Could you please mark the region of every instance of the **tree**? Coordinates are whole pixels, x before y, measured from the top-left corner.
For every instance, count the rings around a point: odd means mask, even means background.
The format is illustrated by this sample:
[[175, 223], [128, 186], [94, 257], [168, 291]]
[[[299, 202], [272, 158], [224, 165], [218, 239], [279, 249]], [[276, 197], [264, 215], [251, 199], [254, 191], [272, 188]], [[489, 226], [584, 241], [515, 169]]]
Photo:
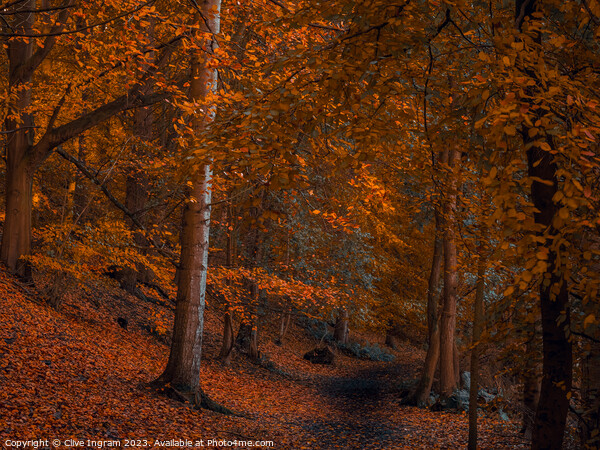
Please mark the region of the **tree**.
[[[535, 222], [539, 227], [539, 233], [549, 250], [547, 269], [543, 276], [539, 294], [542, 319], [543, 351], [543, 368], [540, 398], [535, 418], [532, 442], [532, 448], [537, 449], [561, 448], [564, 434], [572, 384], [572, 348], [565, 330], [570, 328], [570, 315], [568, 279], [564, 276], [556, 246], [552, 239], [555, 232], [553, 220], [559, 209], [553, 199], [558, 190], [558, 167], [552, 154], [554, 143], [551, 136], [545, 137], [546, 147], [542, 146], [539, 140], [532, 139], [531, 126], [523, 124], [522, 129], [523, 142], [527, 151], [528, 173], [532, 180], [531, 196], [537, 211], [534, 215]], [[523, 38], [533, 50], [541, 48], [542, 38], [537, 28], [538, 21], [533, 15], [538, 9], [538, 2], [534, 0], [529, 1], [517, 0], [515, 6], [516, 23]], [[544, 88], [533, 65], [527, 59], [523, 71], [536, 81], [530, 92], [535, 96], [535, 90]]]
[[470, 372], [471, 376], [469, 390], [469, 433], [468, 446], [469, 450], [477, 450], [477, 445], [478, 434], [477, 427], [479, 386], [480, 354], [481, 341], [484, 324], [484, 304], [486, 264], [484, 252], [484, 246], [480, 245], [478, 251], [479, 255], [476, 291], [474, 305], [472, 342]]
[[[212, 173], [210, 163], [205, 160], [192, 174], [191, 185], [187, 194], [180, 237], [181, 243], [181, 253], [178, 271], [177, 302], [172, 344], [167, 366], [158, 380], [162, 383], [169, 384], [180, 391], [193, 396], [198, 406], [205, 403], [200, 385], [200, 370], [208, 262], [211, 204], [211, 183]], [[220, 0], [206, 0], [198, 4], [199, 9], [194, 21], [200, 30], [194, 36], [201, 44], [196, 43], [191, 51], [190, 60], [191, 73], [190, 78], [190, 102], [193, 107], [191, 125], [194, 136], [200, 136], [200, 132], [209, 125], [214, 118], [216, 106], [212, 103], [211, 95], [217, 91], [217, 71], [212, 64], [216, 47], [216, 37], [220, 30]], [[190, 143], [194, 148], [197, 137]]]
[[[8, 76], [8, 113], [5, 119], [5, 127], [9, 134], [6, 140], [6, 215], [0, 251], [0, 259], [12, 272], [28, 276], [28, 264], [21, 258], [29, 254], [31, 247], [32, 186], [34, 175], [52, 153], [56, 147], [122, 111], [150, 105], [162, 100], [169, 95], [164, 92], [148, 92], [145, 80], [157, 71], [156, 66], [143, 73], [142, 77], [124, 94], [58, 126], [63, 107], [70, 93], [71, 85], [67, 88], [55, 106], [40, 137], [36, 141], [34, 131], [42, 120], [33, 116], [32, 110], [34, 74], [48, 57], [55, 46], [59, 35], [63, 34], [70, 14], [70, 8], [51, 10], [57, 15], [55, 23], [45, 34], [33, 32], [38, 14], [35, 0], [27, 0], [13, 5], [9, 30], [3, 29], [11, 37], [7, 42], [7, 52], [9, 65]], [[36, 46], [36, 39], [45, 38], [41, 46]]]
[[449, 172], [449, 182], [446, 188], [443, 211], [443, 244], [444, 266], [443, 301], [441, 313], [440, 330], [440, 394], [446, 398], [451, 396], [460, 381], [457, 377], [457, 359], [455, 355], [455, 336], [458, 278], [458, 267], [456, 241], [456, 194], [457, 185], [454, 173], [458, 152], [455, 148], [445, 151], [442, 163], [447, 164]]

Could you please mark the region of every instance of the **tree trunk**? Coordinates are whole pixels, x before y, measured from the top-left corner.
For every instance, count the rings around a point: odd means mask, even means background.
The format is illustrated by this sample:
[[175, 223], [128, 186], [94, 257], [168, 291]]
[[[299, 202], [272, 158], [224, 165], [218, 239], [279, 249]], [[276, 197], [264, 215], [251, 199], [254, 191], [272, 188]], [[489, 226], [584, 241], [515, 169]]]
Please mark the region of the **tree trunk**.
[[[172, 345], [167, 366], [159, 380], [188, 392], [200, 392], [199, 377], [201, 358], [209, 245], [211, 202], [211, 182], [212, 174], [210, 165], [206, 164], [195, 172], [191, 187], [187, 193], [187, 201], [184, 209], [181, 236], [181, 258], [179, 268], [177, 301]], [[205, 44], [207, 57], [201, 49], [195, 49], [191, 57], [190, 98], [192, 102], [202, 102], [212, 92], [216, 91], [217, 71], [208, 65], [216, 42], [211, 38]], [[220, 28], [220, 0], [207, 0], [199, 4], [203, 17], [196, 16], [196, 21], [200, 26], [202, 32], [218, 33]], [[199, 112], [194, 116], [192, 126], [199, 131], [214, 119], [215, 107], [206, 107], [204, 115]]]
[[598, 448], [600, 441], [600, 344], [597, 342], [592, 342], [588, 351], [583, 358], [582, 367], [582, 391], [581, 396], [583, 413], [581, 417], [581, 430], [582, 448], [586, 448], [585, 444], [591, 448]]
[[246, 354], [253, 359], [258, 359], [260, 353], [258, 349], [258, 327], [255, 318], [251, 322], [241, 323], [236, 340], [236, 344], [242, 352]]
[[532, 323], [531, 328], [528, 332], [527, 340], [525, 348], [525, 358], [523, 376], [523, 415], [522, 432], [529, 441], [532, 437], [534, 420], [539, 401], [540, 390], [541, 374], [538, 356], [539, 354], [539, 333], [536, 323]]
[[474, 305], [472, 347], [471, 351], [470, 372], [471, 376], [469, 390], [469, 427], [468, 450], [477, 450], [477, 438], [478, 434], [477, 427], [477, 403], [479, 387], [479, 359], [481, 343], [480, 342], [484, 325], [484, 304], [485, 282], [486, 263], [483, 254], [481, 247], [479, 252], [478, 275]]
[[[73, 180], [73, 206], [70, 212], [72, 221], [76, 222], [81, 220], [88, 206], [87, 193], [85, 177], [77, 170]], [[83, 132], [75, 139], [77, 150], [77, 157], [82, 163], [86, 163], [87, 150], [86, 145], [86, 137]], [[75, 49], [79, 53], [83, 51], [82, 39], [76, 35]], [[77, 28], [85, 28], [85, 21], [83, 17], [76, 17], [75, 22]], [[84, 89], [81, 95], [81, 103], [86, 104], [90, 94]], [[90, 111], [85, 107], [82, 111], [84, 114]], [[85, 56], [89, 58], [89, 53], [85, 51]]]
[[[140, 223], [146, 225], [146, 221], [143, 213], [138, 213], [146, 207], [148, 197], [147, 180], [143, 171], [137, 171], [137, 173], [131, 173], [126, 176], [126, 205], [128, 210], [135, 214]], [[147, 266], [136, 262], [135, 266], [124, 267], [124, 280], [121, 287], [130, 293], [134, 293], [138, 280], [138, 275], [148, 273]], [[129, 221], [129, 227], [133, 234], [133, 243], [140, 249], [146, 248], [148, 244], [144, 235], [132, 221]], [[143, 249], [138, 251], [142, 254], [146, 253]]]
[[249, 344], [247, 349], [249, 357], [253, 359], [258, 359], [260, 355], [258, 348], [258, 320], [259, 300], [260, 294], [258, 286], [256, 283], [252, 283], [250, 289], [250, 293], [252, 302], [256, 304], [256, 316], [251, 324], [249, 335]]
[[252, 327], [251, 334], [249, 353], [250, 358], [256, 360], [260, 358], [259, 345], [259, 333], [258, 324], [256, 324]]
[[275, 342], [278, 345], [282, 345], [285, 336], [289, 327], [291, 319], [291, 306], [288, 305], [284, 311], [282, 311], [280, 319], [280, 324], [278, 337]]
[[228, 310], [225, 314], [224, 318], [223, 339], [222, 346], [219, 354], [219, 358], [226, 364], [230, 364], [234, 341], [233, 321], [232, 319], [231, 312]]
[[[456, 367], [455, 358], [455, 336], [458, 276], [457, 269], [457, 254], [455, 236], [456, 184], [456, 178], [450, 171], [444, 206], [444, 238], [443, 242], [444, 262], [444, 273], [443, 304], [440, 328], [440, 393], [443, 399], [451, 396], [458, 383], [455, 371]], [[448, 167], [451, 172], [458, 154], [455, 149], [450, 149], [448, 157]]]
[[429, 345], [425, 360], [424, 367], [416, 390], [414, 396], [417, 406], [424, 406], [427, 404], [434, 378], [436, 367], [439, 361], [440, 341], [440, 322], [439, 311], [440, 291], [439, 287], [443, 256], [443, 245], [440, 214], [436, 207], [435, 220], [436, 227], [432, 263], [428, 285], [428, 290], [427, 313]]
[[244, 354], [245, 353], [253, 359], [258, 359], [260, 355], [258, 348], [258, 309], [259, 291], [258, 286], [255, 282], [251, 282], [250, 287], [250, 302], [254, 307], [254, 311], [252, 311], [252, 317], [250, 321], [243, 322], [240, 326], [236, 340], [236, 344]]
[[[145, 171], [132, 166], [126, 178], [126, 201], [127, 209], [136, 215], [137, 220], [145, 226], [147, 222], [145, 209], [148, 201], [148, 179]], [[151, 107], [135, 109], [133, 116], [133, 125], [134, 143], [132, 154], [135, 159], [143, 158], [152, 142], [154, 115]], [[148, 269], [144, 264], [136, 263], [134, 267], [125, 267], [126, 275], [126, 290], [131, 293], [135, 291], [139, 275], [148, 275]], [[144, 235], [133, 222], [129, 220], [129, 228], [133, 233], [133, 240], [142, 255], [146, 254], [147, 241]], [[154, 20], [151, 20], [146, 32], [150, 41], [154, 41]], [[142, 64], [141, 69], [145, 72], [148, 68], [148, 64]], [[149, 59], [153, 56], [153, 52], [148, 55]]]
[[200, 368], [205, 302], [210, 223], [210, 207], [211, 195], [210, 186], [211, 174], [209, 166], [204, 166], [190, 195], [197, 201], [188, 201], [184, 209], [181, 239], [181, 258], [179, 268], [179, 277], [173, 339], [168, 364], [160, 380], [173, 384], [181, 390], [193, 392], [199, 388], [199, 372]]
[[[230, 364], [234, 343], [234, 334], [232, 312], [230, 305], [228, 304], [224, 318], [224, 322], [222, 346], [218, 357], [226, 364]], [[226, 267], [230, 269], [234, 268], [234, 218], [231, 210], [233, 206], [229, 205], [226, 209], [227, 238], [226, 247]], [[231, 279], [228, 277], [227, 283], [231, 286]], [[231, 201], [231, 194], [228, 199]]]
[[456, 381], [457, 388], [459, 386], [461, 378], [460, 375], [460, 355], [456, 341], [456, 339], [453, 339], [453, 362], [454, 378]]
[[8, 266], [9, 270], [22, 276], [28, 276], [29, 265], [21, 258], [29, 254], [31, 246], [31, 224], [33, 169], [29, 167], [26, 161], [22, 160], [18, 163], [14, 163], [9, 156], [9, 169], [6, 174], [6, 213], [2, 238], [1, 254], [2, 262]]
[[[33, 52], [33, 40], [24, 38], [14, 38], [6, 41], [9, 63], [8, 72], [8, 98], [14, 100], [8, 104], [9, 113], [5, 118], [6, 142], [6, 181], [5, 218], [0, 255], [2, 262], [7, 265], [10, 271], [28, 277], [29, 266], [20, 258], [29, 254], [31, 245], [32, 184], [35, 167], [28, 154], [34, 139], [34, 123], [32, 115], [25, 112], [31, 105], [31, 93], [32, 71], [22, 68], [31, 59]], [[12, 16], [12, 30], [30, 35], [35, 19], [34, 13], [17, 13]], [[14, 7], [17, 10], [35, 10], [35, 0], [27, 0]]]
[[[561, 269], [558, 265], [556, 249], [552, 248], [552, 236], [557, 235], [552, 223], [558, 208], [552, 199], [558, 188], [557, 167], [552, 154], [534, 145], [527, 151], [529, 171], [529, 176], [536, 179], [532, 182], [531, 195], [534, 204], [538, 211], [535, 215], [535, 222], [543, 227], [541, 234], [547, 237], [549, 253], [547, 270], [540, 286], [540, 301], [542, 320], [543, 358], [542, 379], [539, 404], [536, 413], [532, 441], [532, 449], [561, 449], [566, 423], [572, 384], [572, 348], [566, 333], [570, 328], [570, 309], [567, 282], [561, 275]], [[528, 134], [527, 127], [524, 127], [523, 134], [524, 144], [532, 144]]]
[[334, 331], [334, 340], [339, 344], [344, 345], [348, 345], [349, 331], [348, 327], [349, 323], [349, 318], [348, 311], [344, 308], [340, 310], [335, 326]]
[[[540, 286], [540, 299], [542, 316], [543, 357], [542, 380], [539, 403], [536, 413], [532, 441], [532, 449], [561, 449], [562, 445], [569, 406], [572, 384], [572, 348], [565, 331], [570, 329], [570, 311], [566, 281], [556, 274], [555, 255], [551, 253], [550, 268], [551, 273], [549, 286]], [[559, 286], [559, 292], [555, 294], [551, 292], [552, 287]]]
[[[545, 140], [552, 152], [544, 150], [529, 134], [530, 128], [523, 120], [521, 127], [523, 142], [527, 152], [528, 174], [532, 180], [531, 191], [531, 198], [536, 209], [534, 219], [539, 228], [538, 234], [544, 237], [545, 248], [549, 250], [547, 269], [543, 275], [539, 293], [542, 321], [543, 362], [540, 398], [535, 418], [532, 440], [532, 449], [561, 449], [566, 423], [572, 384], [572, 348], [566, 333], [570, 328], [570, 310], [567, 281], [562, 275], [563, 271], [558, 262], [556, 238], [561, 234], [552, 226], [558, 209], [552, 198], [558, 190], [557, 164], [552, 153], [557, 153], [551, 136], [547, 135]], [[519, 31], [523, 32], [523, 24], [538, 21], [533, 16], [539, 6], [537, 0], [516, 0], [515, 9], [516, 25]], [[546, 91], [545, 84], [540, 81], [537, 60], [521, 69], [536, 83], [528, 89], [528, 98], [535, 95], [536, 91]], [[542, 36], [535, 24], [526, 32], [533, 36], [533, 41], [539, 48], [532, 51], [541, 50]]]

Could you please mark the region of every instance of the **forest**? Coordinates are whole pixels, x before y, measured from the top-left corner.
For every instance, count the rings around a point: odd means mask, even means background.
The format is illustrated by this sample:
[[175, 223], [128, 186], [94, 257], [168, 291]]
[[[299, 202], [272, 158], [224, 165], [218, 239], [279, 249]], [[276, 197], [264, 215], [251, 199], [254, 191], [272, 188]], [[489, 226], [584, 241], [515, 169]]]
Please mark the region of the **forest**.
[[0, 9], [1, 147], [0, 198], [0, 448], [129, 448], [434, 449], [596, 449], [600, 441], [600, 0], [103, 0], [3, 0]]

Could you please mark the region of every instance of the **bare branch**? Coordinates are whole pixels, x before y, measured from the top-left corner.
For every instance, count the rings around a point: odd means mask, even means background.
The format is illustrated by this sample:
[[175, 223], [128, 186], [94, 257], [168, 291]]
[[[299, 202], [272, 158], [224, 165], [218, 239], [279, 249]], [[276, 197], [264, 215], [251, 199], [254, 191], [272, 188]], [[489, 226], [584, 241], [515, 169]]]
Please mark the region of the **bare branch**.
[[46, 8], [32, 9], [22, 9], [11, 11], [3, 11], [4, 7], [0, 7], [0, 15], [4, 16], [8, 16], [23, 13], [34, 13], [51, 12], [60, 11], [66, 9], [71, 8], [75, 6], [74, 4], [69, 4], [67, 5]]
[[136, 7], [117, 15], [103, 21], [92, 24], [88, 26], [72, 30], [51, 32], [47, 33], [32, 34], [28, 33], [0, 33], [0, 37], [28, 37], [32, 38], [49, 37], [54, 37], [64, 35], [73, 34], [97, 27], [105, 25], [118, 19], [132, 14], [154, 3], [157, 0], [150, 0]]

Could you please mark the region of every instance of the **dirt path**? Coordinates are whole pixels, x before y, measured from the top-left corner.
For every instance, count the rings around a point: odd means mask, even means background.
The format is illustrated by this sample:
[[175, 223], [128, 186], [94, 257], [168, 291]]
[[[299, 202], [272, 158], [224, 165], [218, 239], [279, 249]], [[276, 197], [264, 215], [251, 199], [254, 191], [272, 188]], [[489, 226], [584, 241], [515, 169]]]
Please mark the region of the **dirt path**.
[[359, 370], [350, 376], [338, 377], [324, 377], [317, 381], [316, 387], [322, 397], [323, 405], [328, 411], [326, 418], [299, 417], [293, 421], [314, 439], [309, 448], [320, 449], [345, 448], [368, 449], [388, 449], [401, 447], [408, 430], [394, 420], [390, 413], [400, 408], [397, 392], [394, 388], [395, 382], [403, 373], [406, 377], [406, 368], [396, 364]]
[[[375, 363], [369, 367], [358, 367], [354, 372], [346, 370], [343, 376], [335, 375], [322, 375], [314, 378], [311, 387], [318, 395], [320, 410], [318, 414], [306, 414], [302, 398], [292, 407], [281, 425], [295, 431], [299, 438], [292, 448], [301, 448], [322, 450], [339, 448], [348, 449], [451, 449], [466, 448], [468, 429], [467, 414], [452, 412], [437, 412], [401, 405], [398, 386], [401, 381], [414, 378], [414, 367], [396, 362], [392, 363]], [[513, 425], [497, 420], [482, 418], [480, 428], [480, 449], [510, 449], [525, 448]]]

